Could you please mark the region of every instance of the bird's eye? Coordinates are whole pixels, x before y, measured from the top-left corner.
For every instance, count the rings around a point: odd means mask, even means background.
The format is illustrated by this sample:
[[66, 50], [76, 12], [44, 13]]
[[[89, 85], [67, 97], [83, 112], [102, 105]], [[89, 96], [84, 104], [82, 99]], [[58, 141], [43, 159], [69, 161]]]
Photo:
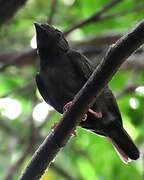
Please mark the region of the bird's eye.
[[58, 37], [61, 37], [61, 33], [59, 32], [57, 33]]

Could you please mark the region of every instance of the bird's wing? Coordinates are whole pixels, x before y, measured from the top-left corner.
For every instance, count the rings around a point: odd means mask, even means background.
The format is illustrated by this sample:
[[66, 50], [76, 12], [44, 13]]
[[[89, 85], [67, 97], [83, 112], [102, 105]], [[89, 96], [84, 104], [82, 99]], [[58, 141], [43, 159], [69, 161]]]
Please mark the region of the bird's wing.
[[[70, 59], [72, 62], [72, 63], [75, 67], [75, 68], [79, 74], [80, 75], [86, 78], [86, 80], [88, 79], [94, 70], [94, 65], [84, 56], [80, 53], [72, 50], [68, 52], [68, 55]], [[110, 111], [111, 111], [119, 117], [120, 124], [121, 122], [122, 124], [120, 112], [115, 98], [112, 92], [109, 88], [108, 86], [105, 86], [100, 95], [100, 97], [101, 95], [103, 100], [103, 97], [106, 103], [107, 101], [107, 105]], [[95, 69], [99, 64], [98, 62], [96, 67], [95, 65]]]
[[[71, 49], [68, 53], [69, 58], [71, 61], [73, 65], [74, 65], [76, 70], [79, 75], [85, 77], [87, 81], [88, 79], [94, 70], [94, 68], [96, 68], [99, 64], [98, 62], [96, 66], [95, 66], [84, 56], [80, 53], [76, 51], [72, 50]], [[100, 96], [100, 100], [101, 99], [104, 99], [107, 105], [109, 110], [111, 111], [119, 117], [120, 124], [121, 122], [122, 124], [121, 117], [118, 106], [117, 105], [116, 100], [112, 92], [109, 88], [108, 86], [105, 86], [103, 90], [102, 91], [99, 96]], [[101, 97], [102, 95], [102, 98]]]
[[107, 107], [111, 113], [112, 111], [113, 113], [114, 114], [118, 117], [117, 122], [118, 120], [120, 124], [122, 124], [122, 120], [120, 112], [118, 105], [116, 101], [116, 99], [111, 90], [107, 85], [105, 88], [104, 86], [103, 93], [105, 94], [103, 94], [105, 98], [105, 101], [107, 105]]
[[37, 74], [35, 78], [38, 89], [41, 95], [45, 101], [49, 104], [48, 92], [44, 85], [42, 80], [39, 74]]
[[67, 54], [72, 63], [72, 64], [79, 75], [85, 77], [87, 81], [88, 79], [92, 73], [94, 69], [94, 68], [91, 62], [84, 56], [80, 53], [76, 51], [72, 50], [69, 50]]

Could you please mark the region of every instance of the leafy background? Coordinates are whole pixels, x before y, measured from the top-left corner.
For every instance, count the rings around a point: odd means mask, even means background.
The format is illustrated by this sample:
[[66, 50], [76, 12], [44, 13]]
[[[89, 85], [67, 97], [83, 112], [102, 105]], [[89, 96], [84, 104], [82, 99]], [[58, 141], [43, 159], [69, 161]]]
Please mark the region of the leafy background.
[[[0, 69], [1, 73], [0, 78], [0, 166], [0, 179], [18, 179], [18, 177], [30, 159], [33, 153], [47, 135], [51, 130], [51, 126], [60, 119], [61, 115], [56, 112], [49, 106], [44, 103], [37, 90], [34, 78], [39, 68], [39, 60], [34, 49], [35, 43], [34, 39], [35, 31], [33, 24], [35, 21], [42, 22], [47, 22], [51, 11], [51, 5], [52, 1], [38, 0], [28, 0], [25, 5], [17, 11], [13, 17], [0, 26]], [[127, 64], [117, 73], [110, 83], [111, 88], [117, 97], [118, 102], [122, 115], [125, 128], [129, 132], [140, 149], [141, 153], [140, 159], [127, 165], [123, 164], [108, 141], [80, 128], [77, 128], [77, 136], [71, 139], [67, 145], [59, 153], [48, 171], [43, 175], [42, 180], [68, 179], [72, 180], [76, 179], [83, 180], [125, 180], [129, 179], [134, 180], [140, 180], [144, 179], [144, 159], [143, 155], [144, 149], [144, 83], [144, 65], [139, 64], [139, 58], [144, 62], [144, 58], [143, 47], [131, 57], [135, 59], [133, 63]], [[115, 14], [112, 18], [101, 20], [96, 23], [94, 22], [78, 28], [70, 33], [67, 38], [72, 46], [83, 52], [94, 61], [99, 58], [103, 57], [110, 42], [108, 41], [102, 42], [101, 38], [108, 36], [113, 37], [121, 36], [134, 26], [138, 22], [143, 19], [144, 4], [143, 0], [124, 0], [104, 14], [106, 16]], [[67, 30], [74, 24], [92, 15], [110, 1], [106, 0], [59, 0], [55, 3], [56, 9], [53, 18], [53, 25], [63, 31]], [[95, 45], [95, 41], [100, 37], [100, 43]], [[128, 13], [122, 13], [118, 16], [117, 14], [124, 11]], [[133, 11], [129, 12], [130, 8]]]

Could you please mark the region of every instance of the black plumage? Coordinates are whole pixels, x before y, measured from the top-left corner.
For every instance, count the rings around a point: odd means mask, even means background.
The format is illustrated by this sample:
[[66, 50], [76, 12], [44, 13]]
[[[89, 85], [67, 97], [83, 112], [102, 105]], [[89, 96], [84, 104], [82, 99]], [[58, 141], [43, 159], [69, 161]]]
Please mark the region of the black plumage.
[[[35, 23], [37, 38], [37, 48], [39, 53], [40, 59], [40, 72], [36, 76], [36, 80], [38, 88], [44, 100], [55, 108], [58, 112], [63, 113], [63, 108], [68, 101], [72, 101], [75, 95], [82, 87], [88, 79], [93, 72], [94, 68], [91, 62], [84, 56], [78, 52], [70, 48], [62, 33], [58, 30], [48, 25]], [[114, 146], [121, 156], [123, 160], [127, 163], [129, 158], [135, 160], [139, 158], [139, 151], [127, 133], [123, 128], [121, 115], [114, 96], [108, 86], [106, 86], [99, 95], [91, 109], [96, 112], [102, 112], [102, 118], [95, 117], [92, 113], [88, 112], [87, 120], [81, 121], [80, 126], [97, 134], [107, 137], [111, 140]]]

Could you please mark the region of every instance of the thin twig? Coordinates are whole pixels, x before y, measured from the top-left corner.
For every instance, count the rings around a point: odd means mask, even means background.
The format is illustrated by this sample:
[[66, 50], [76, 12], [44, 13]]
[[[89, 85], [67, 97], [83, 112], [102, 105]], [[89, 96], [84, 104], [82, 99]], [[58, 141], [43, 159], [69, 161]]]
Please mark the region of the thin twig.
[[[137, 11], [143, 11], [144, 9], [143, 4], [141, 4], [136, 7], [122, 11], [118, 13], [107, 15], [103, 15], [103, 14], [118, 3], [122, 1], [120, 0], [114, 0], [105, 6], [99, 11], [94, 14], [85, 20], [81, 20], [83, 21], [77, 23], [64, 32], [65, 36], [66, 36], [71, 32], [76, 29], [90, 23], [95, 22], [95, 23], [101, 21], [110, 19], [119, 17], [127, 14], [130, 13]], [[9, 60], [9, 61], [0, 66], [0, 71], [3, 71], [8, 67], [12, 65], [19, 64], [20, 62], [20, 60], [25, 63], [25, 59], [27, 58], [28, 60], [30, 56], [36, 57], [36, 50], [30, 49], [29, 52], [22, 52], [15, 57], [15, 56]], [[52, 24], [53, 18], [56, 10], [57, 4], [57, 0], [52, 0], [51, 6], [51, 10], [48, 22], [50, 24]], [[28, 62], [30, 62], [29, 60]]]
[[144, 21], [142, 21], [130, 32], [117, 41], [115, 45], [111, 46], [108, 52], [98, 67], [93, 73], [82, 89], [78, 92], [73, 101], [71, 108], [64, 114], [57, 127], [49, 134], [41, 145], [35, 153], [30, 162], [21, 176], [19, 180], [36, 180], [40, 178], [46, 169], [50, 164], [60, 150], [67, 142], [70, 137], [71, 132], [73, 131], [80, 122], [83, 116], [87, 111], [89, 107], [93, 104], [96, 98], [105, 85], [106, 85], [117, 71], [120, 66], [138, 47], [144, 43]]
[[31, 152], [32, 144], [28, 144], [30, 145], [27, 145], [25, 150], [24, 150], [22, 155], [14, 165], [9, 168], [11, 169], [9, 169], [5, 178], [5, 180], [12, 180], [14, 175], [16, 172], [20, 167], [30, 152]]
[[0, 130], [3, 131], [8, 135], [12, 136], [16, 136], [19, 134], [14, 130], [16, 129], [12, 128], [8, 123], [7, 125], [7, 121], [4, 119], [2, 119], [4, 118], [0, 116]]
[[102, 14], [103, 14], [110, 9], [115, 6], [123, 0], [114, 0], [110, 2], [103, 7], [97, 12], [95, 13], [91, 16], [86, 19], [79, 22], [73, 25], [69, 29], [64, 32], [65, 37], [66, 36], [71, 32], [76, 29], [90, 23], [99, 21]]
[[48, 23], [48, 24], [52, 24], [53, 23], [53, 19], [56, 11], [57, 4], [57, 0], [51, 0], [50, 14], [49, 16]]
[[[28, 143], [28, 144], [23, 152], [21, 156], [15, 164], [11, 166], [9, 170], [8, 169], [7, 174], [5, 178], [3, 179], [8, 180], [13, 180], [14, 176], [14, 174], [16, 174], [21, 167], [27, 157], [31, 155], [34, 151], [35, 146], [36, 148], [37, 142], [36, 145], [33, 141], [33, 143]], [[50, 168], [58, 174], [65, 179], [70, 180], [74, 180], [74, 178], [66, 171], [57, 165], [55, 164], [51, 164]], [[38, 138], [41, 139], [41, 137]]]
[[[120, 12], [107, 15], [103, 15], [108, 9], [109, 11], [109, 8], [105, 10], [105, 7], [103, 7], [104, 9], [103, 8], [101, 12], [101, 10], [98, 12], [94, 14], [88, 18], [78, 23], [77, 23], [64, 32], [65, 36], [66, 36], [74, 30], [81, 27], [87, 25], [85, 24], [94, 23], [92, 22], [96, 23], [104, 20], [107, 20], [120, 17], [133, 12], [139, 12], [144, 10], [144, 4], [140, 4], [136, 6], [136, 7], [125, 10]], [[112, 4], [114, 5], [110, 6], [110, 8], [116, 5], [117, 4]]]
[[120, 98], [130, 93], [134, 92], [137, 87], [141, 85], [132, 84], [127, 86], [126, 87], [116, 94], [116, 98]]
[[136, 13], [142, 11], [144, 11], [144, 4], [141, 4], [133, 8], [125, 10], [120, 12], [107, 15], [103, 15], [100, 17], [100, 21], [105, 20], [116, 18], [127, 15], [127, 14], [135, 12]]
[[[27, 141], [27, 142], [25, 146], [25, 148], [21, 156], [13, 166], [12, 164], [7, 172], [7, 176], [6, 174], [5, 180], [12, 180], [14, 175], [18, 170], [24, 161], [27, 156], [33, 151], [34, 151], [34, 147], [36, 146], [36, 137], [39, 136], [39, 132], [36, 128], [34, 120], [32, 116], [32, 113], [30, 113], [27, 118], [27, 122], [29, 123], [29, 130], [27, 138], [24, 140]], [[32, 109], [33, 109], [36, 103], [36, 99], [35, 95], [32, 99]], [[19, 136], [19, 144], [24, 144], [20, 142], [22, 141], [22, 140]]]

